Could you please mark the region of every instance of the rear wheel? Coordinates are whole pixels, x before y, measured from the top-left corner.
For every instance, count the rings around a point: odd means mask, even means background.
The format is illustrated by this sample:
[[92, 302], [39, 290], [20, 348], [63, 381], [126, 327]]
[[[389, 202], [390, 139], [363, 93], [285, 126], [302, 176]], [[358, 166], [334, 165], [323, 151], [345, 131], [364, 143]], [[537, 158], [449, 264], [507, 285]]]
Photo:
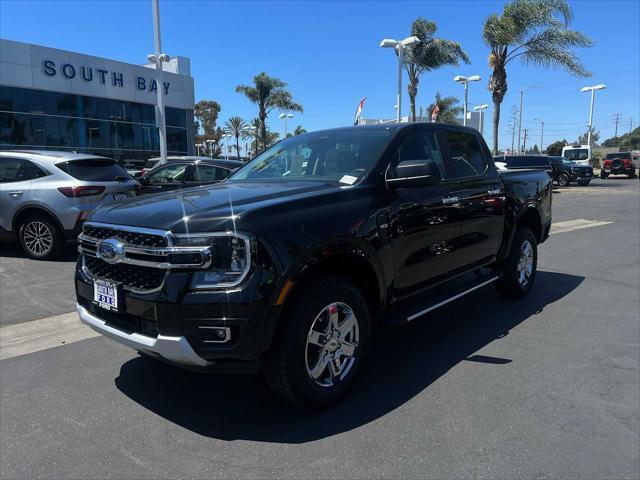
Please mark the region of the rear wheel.
[[569, 185], [570, 181], [570, 179], [569, 175], [565, 173], [562, 173], [558, 176], [557, 181], [558, 185], [562, 187]]
[[635, 178], [636, 174], [635, 176], [635, 170], [636, 169], [632, 168], [629, 173], [628, 176], [628, 178], [632, 179]]
[[265, 360], [263, 371], [264, 378], [274, 394], [286, 403], [307, 409], [319, 408], [331, 404], [343, 396], [352, 384], [366, 356], [370, 339], [370, 318], [366, 301], [359, 289], [346, 279], [335, 277], [320, 277], [315, 281], [302, 286], [303, 290], [295, 293], [278, 328], [272, 347]]
[[511, 250], [508, 257], [505, 261], [502, 270], [502, 278], [495, 283], [498, 292], [505, 297], [518, 298], [525, 296], [531, 288], [535, 280], [537, 265], [537, 241], [531, 230], [525, 227], [518, 227], [512, 243]]
[[23, 250], [30, 258], [44, 260], [55, 258], [60, 254], [64, 246], [64, 239], [62, 233], [56, 224], [49, 216], [42, 214], [34, 214], [25, 219], [19, 229], [19, 238], [20, 244]]

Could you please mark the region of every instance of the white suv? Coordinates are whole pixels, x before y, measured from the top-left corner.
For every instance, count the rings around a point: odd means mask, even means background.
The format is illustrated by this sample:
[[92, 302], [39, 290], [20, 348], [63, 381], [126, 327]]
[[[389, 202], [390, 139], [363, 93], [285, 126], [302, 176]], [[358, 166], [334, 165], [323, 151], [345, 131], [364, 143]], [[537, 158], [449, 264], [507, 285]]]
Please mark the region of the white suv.
[[138, 183], [112, 159], [93, 155], [51, 151], [0, 151], [0, 239], [18, 240], [23, 250], [29, 257], [37, 259], [50, 259], [59, 254], [67, 239], [75, 238], [89, 212], [102, 203], [124, 200], [137, 194]]

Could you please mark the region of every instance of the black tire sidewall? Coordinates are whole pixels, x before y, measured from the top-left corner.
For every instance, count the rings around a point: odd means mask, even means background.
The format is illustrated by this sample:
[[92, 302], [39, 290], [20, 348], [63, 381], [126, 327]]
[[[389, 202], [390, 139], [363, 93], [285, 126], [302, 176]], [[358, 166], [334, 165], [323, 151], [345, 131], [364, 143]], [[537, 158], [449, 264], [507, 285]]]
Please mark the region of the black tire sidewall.
[[[519, 298], [527, 294], [531, 289], [535, 281], [537, 270], [537, 241], [531, 230], [525, 227], [518, 227], [515, 235], [513, 241], [509, 255], [504, 265], [502, 278], [497, 284], [498, 290], [506, 296], [513, 298]], [[520, 256], [520, 250], [522, 245], [527, 239], [533, 247], [533, 269], [532, 274], [526, 286], [522, 286], [518, 280], [518, 273], [517, 268]]]
[[[59, 254], [62, 246], [62, 234], [54, 221], [45, 215], [36, 214], [30, 216], [21, 223], [19, 230], [19, 242], [22, 249], [26, 255], [33, 259], [40, 260], [46, 260], [54, 258]], [[24, 231], [27, 225], [36, 221], [43, 223], [50, 229], [52, 236], [52, 245], [49, 251], [42, 255], [35, 254], [27, 247], [24, 238]]]
[[[286, 358], [280, 359], [288, 362], [288, 381], [299, 405], [305, 408], [319, 407], [332, 403], [345, 394], [355, 379], [368, 352], [371, 335], [371, 321], [365, 298], [355, 286], [346, 279], [325, 277], [302, 287], [309, 290], [298, 296], [289, 310], [282, 326], [287, 329], [288, 335], [283, 340], [289, 343]], [[320, 387], [307, 374], [305, 351], [307, 335], [315, 318], [325, 307], [334, 302], [342, 302], [349, 306], [357, 317], [359, 330], [359, 344], [356, 351], [356, 359], [347, 376], [343, 380], [331, 387]]]
[[[570, 182], [570, 180], [569, 176], [565, 173], [561, 173], [558, 177], [558, 185], [564, 187], [564, 186], [568, 186]], [[563, 184], [561, 181], [561, 179], [565, 179]]]

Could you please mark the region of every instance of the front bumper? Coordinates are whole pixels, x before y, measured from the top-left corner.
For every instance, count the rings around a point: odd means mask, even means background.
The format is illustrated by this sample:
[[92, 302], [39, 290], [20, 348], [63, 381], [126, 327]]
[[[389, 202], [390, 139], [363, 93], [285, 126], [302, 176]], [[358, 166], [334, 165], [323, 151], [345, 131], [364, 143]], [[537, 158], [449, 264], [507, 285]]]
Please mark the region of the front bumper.
[[184, 336], [169, 336], [159, 335], [155, 338], [133, 332], [129, 333], [108, 325], [105, 321], [92, 314], [81, 305], [77, 304], [77, 310], [80, 317], [81, 321], [103, 335], [112, 339], [139, 352], [159, 357], [168, 361], [186, 366], [201, 367], [207, 367], [212, 363], [205, 360], [196, 353]]

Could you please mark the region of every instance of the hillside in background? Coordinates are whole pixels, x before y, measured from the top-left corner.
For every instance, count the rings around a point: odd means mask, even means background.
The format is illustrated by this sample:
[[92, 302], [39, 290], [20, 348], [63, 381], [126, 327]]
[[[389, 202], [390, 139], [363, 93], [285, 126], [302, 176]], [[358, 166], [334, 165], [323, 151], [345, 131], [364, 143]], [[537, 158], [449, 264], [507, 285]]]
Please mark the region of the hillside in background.
[[625, 147], [634, 150], [640, 149], [640, 127], [636, 127], [632, 132], [622, 135], [618, 137], [610, 138], [601, 142], [601, 146], [606, 147]]

